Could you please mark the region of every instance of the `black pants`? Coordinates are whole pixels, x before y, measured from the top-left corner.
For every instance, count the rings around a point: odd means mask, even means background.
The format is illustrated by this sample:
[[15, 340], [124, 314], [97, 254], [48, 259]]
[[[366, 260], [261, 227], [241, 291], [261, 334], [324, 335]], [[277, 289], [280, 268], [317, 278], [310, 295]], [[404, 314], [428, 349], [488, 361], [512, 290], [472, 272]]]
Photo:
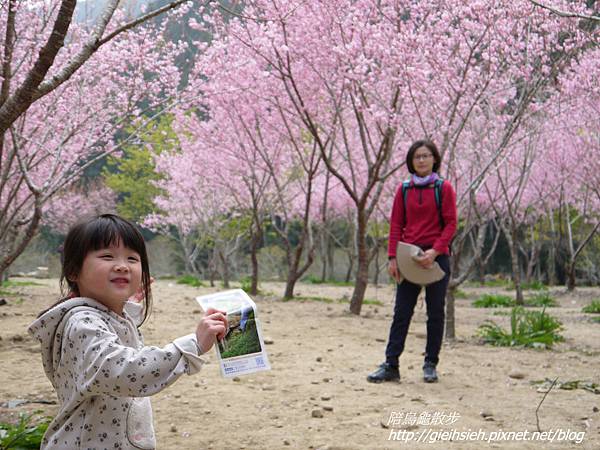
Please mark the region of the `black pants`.
[[[435, 259], [446, 274], [443, 279], [426, 287], [427, 325], [427, 339], [425, 355], [425, 361], [437, 364], [439, 360], [439, 355], [443, 338], [445, 315], [445, 297], [450, 274], [449, 255], [440, 255]], [[404, 349], [407, 334], [418, 296], [421, 291], [422, 287], [404, 279], [397, 287], [393, 321], [390, 329], [390, 333], [386, 351], [386, 362], [393, 366], [398, 366], [398, 360]]]

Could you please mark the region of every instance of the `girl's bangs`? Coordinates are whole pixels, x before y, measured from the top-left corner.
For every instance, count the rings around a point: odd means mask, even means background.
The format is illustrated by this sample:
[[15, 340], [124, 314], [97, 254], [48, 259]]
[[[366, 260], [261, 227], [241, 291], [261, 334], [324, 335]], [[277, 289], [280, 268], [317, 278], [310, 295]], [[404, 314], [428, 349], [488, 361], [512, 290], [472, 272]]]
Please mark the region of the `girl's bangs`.
[[113, 246], [117, 246], [121, 241], [124, 246], [133, 250], [141, 255], [145, 253], [145, 244], [140, 232], [127, 222], [114, 220], [106, 217], [102, 217], [88, 225], [90, 229], [88, 234], [89, 240], [86, 247], [91, 250], [97, 250]]

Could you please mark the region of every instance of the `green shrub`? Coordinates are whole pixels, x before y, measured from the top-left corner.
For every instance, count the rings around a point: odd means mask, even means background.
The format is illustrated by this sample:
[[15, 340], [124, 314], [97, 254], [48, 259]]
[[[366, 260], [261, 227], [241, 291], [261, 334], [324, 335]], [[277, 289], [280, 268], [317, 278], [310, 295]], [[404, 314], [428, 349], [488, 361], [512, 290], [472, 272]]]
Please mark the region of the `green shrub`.
[[311, 274], [303, 278], [301, 281], [310, 284], [324, 284], [336, 286], [352, 286], [355, 284], [350, 281], [348, 282], [328, 279], [324, 281], [321, 278]]
[[253, 314], [251, 314], [248, 319], [244, 332], [233, 334], [228, 340], [227, 350], [222, 348], [222, 344], [220, 343], [221, 357], [226, 358], [250, 354], [260, 352], [261, 348], [256, 327], [256, 323]]
[[252, 278], [249, 276], [245, 276], [240, 279], [241, 289], [245, 291], [246, 293], [250, 293], [252, 284]]
[[51, 420], [48, 416], [37, 420], [37, 423], [33, 423], [35, 415], [40, 415], [41, 411], [37, 411], [32, 414], [20, 413], [18, 424], [12, 424], [0, 422], [0, 449], [3, 450], [15, 449], [13, 450], [30, 449], [40, 449], [42, 438]]
[[531, 290], [538, 291], [545, 290], [547, 289], [545, 285], [540, 281], [539, 280], [535, 280], [535, 281], [528, 283], [523, 283], [521, 287], [525, 290]]
[[488, 280], [483, 282], [481, 286], [490, 287], [496, 287], [500, 288], [513, 289], [514, 287], [512, 280], [499, 278], [500, 279]]
[[585, 306], [582, 310], [582, 312], [587, 313], [592, 313], [596, 314], [600, 313], [600, 300], [593, 300], [590, 304]]
[[548, 307], [553, 307], [558, 306], [557, 301], [552, 297], [548, 291], [544, 291], [538, 293], [532, 297], [526, 300], [525, 303], [528, 306], [543, 307], [541, 306]]
[[484, 294], [472, 303], [474, 307], [486, 308], [503, 307], [510, 307], [515, 305], [515, 301], [512, 297], [500, 294]]
[[177, 280], [177, 284], [181, 284], [188, 285], [194, 287], [205, 287], [205, 285], [202, 280], [192, 275], [185, 275], [183, 276], [178, 278]]
[[491, 320], [487, 320], [484, 324], [479, 327], [478, 334], [483, 338], [484, 342], [497, 346], [517, 346], [550, 348], [556, 342], [561, 341], [565, 339], [558, 333], [562, 330], [562, 325], [559, 320], [545, 313], [545, 308], [541, 311], [528, 311], [520, 307], [513, 307], [511, 314], [510, 330], [507, 331]]
[[320, 277], [315, 276], [315, 275], [310, 274], [308, 275], [301, 280], [304, 282], [310, 284], [322, 284], [323, 282]]

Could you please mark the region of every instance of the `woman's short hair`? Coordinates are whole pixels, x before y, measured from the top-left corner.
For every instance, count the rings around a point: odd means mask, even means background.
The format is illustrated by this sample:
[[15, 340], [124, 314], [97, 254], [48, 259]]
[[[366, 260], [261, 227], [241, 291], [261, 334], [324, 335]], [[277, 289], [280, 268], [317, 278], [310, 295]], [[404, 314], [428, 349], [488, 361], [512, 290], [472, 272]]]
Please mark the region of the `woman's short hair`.
[[413, 160], [414, 154], [416, 150], [422, 147], [426, 147], [432, 154], [434, 158], [433, 172], [437, 173], [440, 167], [441, 163], [441, 157], [436, 145], [432, 141], [428, 140], [416, 140], [410, 147], [406, 156], [406, 165], [410, 173], [413, 174], [416, 172], [413, 165]]

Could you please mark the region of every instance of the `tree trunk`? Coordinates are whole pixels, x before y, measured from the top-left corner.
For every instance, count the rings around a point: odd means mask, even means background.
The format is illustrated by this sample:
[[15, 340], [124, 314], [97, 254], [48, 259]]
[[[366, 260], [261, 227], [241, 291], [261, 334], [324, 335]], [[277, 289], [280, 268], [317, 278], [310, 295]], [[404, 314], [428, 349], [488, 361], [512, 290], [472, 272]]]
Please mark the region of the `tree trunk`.
[[458, 286], [450, 283], [449, 283], [447, 292], [446, 297], [446, 303], [445, 326], [445, 339], [450, 341], [455, 340], [455, 293]]
[[357, 222], [356, 239], [358, 263], [356, 278], [354, 289], [351, 299], [350, 310], [353, 314], [359, 315], [360, 314], [364, 297], [368, 283], [368, 268], [369, 264], [367, 244], [366, 239], [367, 225], [364, 210], [359, 209], [357, 212]]
[[567, 286], [567, 290], [572, 293], [575, 289], [576, 285], [575, 267], [577, 261], [571, 260], [567, 266], [566, 270]]
[[556, 281], [556, 249], [558, 244], [556, 238], [556, 232], [554, 218], [554, 214], [552, 211], [549, 215], [550, 219], [551, 233], [551, 240], [549, 248], [549, 252], [547, 264], [547, 274], [548, 278], [547, 280], [548, 284], [552, 286], [557, 284]]
[[261, 238], [259, 230], [252, 236], [251, 251], [251, 263], [252, 269], [251, 276], [251, 280], [250, 295], [257, 295], [258, 291], [258, 279], [259, 273], [258, 260], [257, 256], [259, 243]]
[[376, 287], [379, 283], [380, 270], [379, 261], [379, 247], [378, 245], [376, 249], [375, 264], [375, 269], [374, 280], [373, 280]]
[[335, 273], [334, 256], [335, 246], [333, 240], [330, 238], [328, 238], [327, 253], [327, 261], [328, 271], [326, 279], [329, 280], [335, 280]]
[[325, 282], [327, 278], [327, 266], [328, 260], [327, 256], [328, 251], [329, 239], [325, 227], [328, 226], [324, 223], [319, 237], [320, 247], [320, 254], [322, 266], [321, 275], [321, 282]]
[[223, 283], [223, 287], [225, 288], [229, 288], [230, 284], [229, 267], [227, 259], [225, 256], [223, 251], [219, 251], [218, 254], [222, 265]]
[[516, 241], [516, 231], [511, 237], [510, 242], [511, 265], [513, 274], [513, 281], [515, 286], [516, 294], [516, 305], [524, 305], [524, 300], [522, 287], [521, 272], [521, 268], [519, 262], [518, 251]]

